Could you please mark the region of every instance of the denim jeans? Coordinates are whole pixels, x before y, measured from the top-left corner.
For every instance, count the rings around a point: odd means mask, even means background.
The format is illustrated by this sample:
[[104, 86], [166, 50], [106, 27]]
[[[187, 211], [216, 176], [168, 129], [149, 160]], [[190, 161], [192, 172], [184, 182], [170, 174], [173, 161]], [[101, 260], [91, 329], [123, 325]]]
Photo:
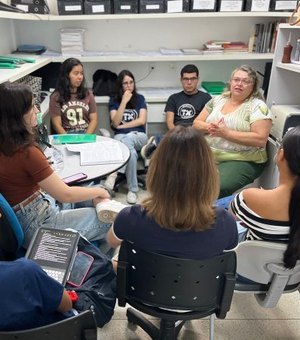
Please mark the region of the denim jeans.
[[137, 168], [137, 163], [138, 155], [137, 151], [140, 151], [143, 146], [147, 143], [147, 136], [145, 133], [134, 131], [124, 134], [116, 134], [113, 138], [125, 144], [129, 148], [130, 152], [130, 157], [127, 165], [118, 171], [121, 172], [126, 173], [126, 176], [128, 188], [129, 191], [136, 192], [138, 191]]
[[106, 239], [106, 234], [111, 225], [100, 221], [97, 216], [96, 211], [91, 202], [76, 203], [74, 209], [62, 209], [63, 205], [57, 205], [55, 199], [46, 194], [41, 194], [26, 206], [22, 206], [22, 203], [18, 204], [20, 208], [16, 213], [16, 215], [23, 229], [24, 235], [24, 248], [27, 248], [36, 230], [40, 227], [46, 227], [62, 229], [71, 228], [78, 231], [82, 235], [86, 237], [90, 241]]
[[[234, 199], [235, 195], [230, 195], [232, 196], [229, 196], [217, 199], [215, 203], [216, 203], [216, 206], [221, 207], [222, 207], [227, 210], [228, 210], [230, 204], [233, 199]], [[243, 226], [240, 221], [236, 221], [239, 239], [239, 243], [245, 240], [248, 229]]]

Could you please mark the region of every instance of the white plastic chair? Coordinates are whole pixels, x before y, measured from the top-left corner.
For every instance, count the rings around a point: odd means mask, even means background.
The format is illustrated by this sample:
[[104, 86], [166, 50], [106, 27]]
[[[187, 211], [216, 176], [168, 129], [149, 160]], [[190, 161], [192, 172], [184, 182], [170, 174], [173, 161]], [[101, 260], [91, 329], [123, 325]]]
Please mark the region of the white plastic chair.
[[235, 287], [235, 292], [254, 293], [257, 301], [261, 306], [268, 308], [272, 308], [276, 306], [282, 294], [297, 290], [300, 283], [300, 261], [298, 261], [293, 269], [288, 269], [284, 267], [283, 260], [283, 255], [286, 249], [287, 245], [282, 243], [269, 242], [263, 241], [246, 241], [239, 244], [238, 248], [236, 249], [237, 257], [237, 273], [247, 279], [254, 281], [253, 283], [242, 282], [242, 280], [237, 280]]

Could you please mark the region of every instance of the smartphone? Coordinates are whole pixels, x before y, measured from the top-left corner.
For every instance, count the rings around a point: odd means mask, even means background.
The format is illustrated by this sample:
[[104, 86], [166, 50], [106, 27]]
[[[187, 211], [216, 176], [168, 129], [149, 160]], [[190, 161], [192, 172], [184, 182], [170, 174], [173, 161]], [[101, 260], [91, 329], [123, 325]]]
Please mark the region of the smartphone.
[[69, 284], [74, 286], [79, 287], [82, 285], [84, 280], [87, 275], [92, 264], [94, 260], [94, 258], [90, 255], [81, 251], [78, 251], [75, 257], [74, 263], [69, 277], [68, 282]]
[[66, 177], [62, 179], [65, 183], [69, 185], [82, 180], [87, 178], [87, 175], [84, 173], [76, 173], [76, 174]]

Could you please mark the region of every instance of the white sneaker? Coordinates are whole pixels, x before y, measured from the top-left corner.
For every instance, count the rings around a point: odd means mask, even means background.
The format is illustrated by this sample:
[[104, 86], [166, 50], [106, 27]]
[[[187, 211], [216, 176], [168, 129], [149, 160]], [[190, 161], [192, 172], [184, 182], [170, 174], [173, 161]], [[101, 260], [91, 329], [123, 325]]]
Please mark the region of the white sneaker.
[[106, 179], [104, 183], [104, 187], [109, 190], [112, 191], [114, 188], [115, 183], [117, 176], [117, 172], [113, 172], [115, 173], [110, 174]]
[[110, 201], [101, 202], [96, 205], [96, 210], [99, 220], [105, 223], [113, 223], [117, 215], [120, 211], [126, 207], [126, 205], [114, 200], [110, 200]]
[[129, 191], [128, 192], [127, 197], [126, 199], [129, 204], [135, 204], [137, 201], [137, 197], [136, 193]]

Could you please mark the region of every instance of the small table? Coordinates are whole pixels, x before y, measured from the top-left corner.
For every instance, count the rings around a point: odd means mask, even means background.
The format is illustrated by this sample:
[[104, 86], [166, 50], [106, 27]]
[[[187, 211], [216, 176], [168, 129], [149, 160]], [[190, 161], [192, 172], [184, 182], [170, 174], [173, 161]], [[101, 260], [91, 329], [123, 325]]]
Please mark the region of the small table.
[[[80, 165], [80, 153], [74, 152], [69, 151], [65, 144], [52, 145], [55, 153], [55, 149], [59, 150], [63, 157], [63, 168], [59, 170], [59, 163], [58, 165], [57, 172], [60, 177], [63, 178], [82, 172], [86, 174], [87, 178], [78, 182], [81, 183], [93, 180], [100, 179], [116, 171], [124, 166], [128, 162], [130, 155], [130, 151], [126, 145], [116, 140], [113, 141], [118, 143], [122, 151], [123, 156], [123, 160], [122, 162], [106, 164], [100, 164], [84, 166]], [[97, 136], [97, 142], [112, 140], [110, 138], [99, 136]], [[52, 138], [49, 136], [51, 144]], [[47, 152], [44, 153], [47, 155]]]

